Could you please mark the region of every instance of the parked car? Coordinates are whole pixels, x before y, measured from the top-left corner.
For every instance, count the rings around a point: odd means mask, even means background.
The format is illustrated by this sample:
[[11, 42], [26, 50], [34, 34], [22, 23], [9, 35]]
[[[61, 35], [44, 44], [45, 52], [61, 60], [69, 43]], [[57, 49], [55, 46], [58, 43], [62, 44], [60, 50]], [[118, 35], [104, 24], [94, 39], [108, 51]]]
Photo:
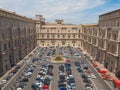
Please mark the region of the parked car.
[[92, 83], [91, 80], [87, 79], [84, 79], [83, 82], [91, 84]]
[[86, 74], [82, 73], [81, 76], [83, 79], [86, 78], [88, 78]]
[[90, 84], [86, 84], [85, 86], [85, 90], [93, 90], [93, 86]]
[[32, 84], [31, 87], [33, 90], [40, 90], [40, 87], [38, 85], [34, 84]]

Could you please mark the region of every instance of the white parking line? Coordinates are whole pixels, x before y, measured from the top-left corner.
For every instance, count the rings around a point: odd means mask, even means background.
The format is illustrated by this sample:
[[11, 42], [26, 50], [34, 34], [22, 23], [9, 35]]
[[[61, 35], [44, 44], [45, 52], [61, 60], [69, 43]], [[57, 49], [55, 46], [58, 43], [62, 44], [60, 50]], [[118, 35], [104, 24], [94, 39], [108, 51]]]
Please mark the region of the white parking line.
[[93, 86], [94, 84], [95, 90], [101, 90], [99, 89], [98, 89], [94, 81], [90, 78], [90, 81], [91, 79]]

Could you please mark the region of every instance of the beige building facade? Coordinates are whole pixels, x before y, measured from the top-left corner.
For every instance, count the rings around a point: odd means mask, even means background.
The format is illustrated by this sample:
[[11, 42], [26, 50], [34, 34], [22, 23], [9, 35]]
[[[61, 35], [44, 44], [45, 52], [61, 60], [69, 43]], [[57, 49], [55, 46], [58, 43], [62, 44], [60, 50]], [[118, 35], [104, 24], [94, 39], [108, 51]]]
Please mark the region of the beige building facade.
[[120, 9], [118, 10], [116, 10], [99, 16], [99, 21], [98, 25], [82, 25], [83, 45], [83, 49], [87, 51], [93, 58], [103, 64], [109, 71], [114, 73], [115, 74], [120, 78]]
[[14, 12], [7, 11], [2, 9], [0, 9], [0, 76], [2, 75], [8, 70], [15, 65], [23, 58], [32, 50], [36, 47], [36, 43], [35, 26], [35, 21], [31, 19], [24, 16], [19, 15]]
[[[36, 23], [37, 21], [36, 28], [37, 44], [37, 46], [43, 47], [56, 46], [54, 47], [59, 46], [65, 46], [80, 47], [81, 45], [80, 34], [81, 30], [80, 30], [78, 25], [69, 24], [65, 24], [63, 20], [57, 20], [53, 23], [45, 22], [41, 24], [41, 21], [39, 20], [42, 20], [42, 23], [44, 19], [41, 19], [44, 18], [39, 15], [37, 15], [36, 18]], [[38, 18], [39, 16], [40, 18]]]
[[96, 58], [96, 54], [98, 50], [98, 43], [99, 39], [98, 34], [98, 25], [94, 24], [88, 24], [84, 25], [81, 25], [82, 29], [81, 28], [82, 32], [81, 33], [82, 37], [81, 40], [82, 38], [82, 42], [81, 45], [82, 43], [82, 48], [94, 58]]
[[105, 47], [106, 45], [106, 49], [105, 58], [106, 56], [105, 63], [105, 67], [109, 70], [114, 73], [120, 78], [120, 9], [113, 11], [99, 16], [99, 25], [101, 28], [102, 29], [106, 32], [105, 36], [106, 38], [106, 42]]

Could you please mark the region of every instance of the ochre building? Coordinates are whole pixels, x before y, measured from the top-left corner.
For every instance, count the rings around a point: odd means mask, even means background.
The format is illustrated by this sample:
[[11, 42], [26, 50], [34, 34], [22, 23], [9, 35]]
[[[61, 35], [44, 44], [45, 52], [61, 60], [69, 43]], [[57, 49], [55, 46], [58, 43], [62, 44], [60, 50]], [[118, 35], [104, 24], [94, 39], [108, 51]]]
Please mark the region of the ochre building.
[[65, 24], [63, 20], [57, 20], [53, 23], [49, 22], [45, 22], [45, 21], [41, 15], [36, 15], [36, 30], [37, 42], [37, 46], [43, 47], [56, 46], [70, 46], [77, 47], [79, 46], [80, 48], [81, 44], [80, 35], [81, 30], [79, 29], [79, 25], [67, 24]]

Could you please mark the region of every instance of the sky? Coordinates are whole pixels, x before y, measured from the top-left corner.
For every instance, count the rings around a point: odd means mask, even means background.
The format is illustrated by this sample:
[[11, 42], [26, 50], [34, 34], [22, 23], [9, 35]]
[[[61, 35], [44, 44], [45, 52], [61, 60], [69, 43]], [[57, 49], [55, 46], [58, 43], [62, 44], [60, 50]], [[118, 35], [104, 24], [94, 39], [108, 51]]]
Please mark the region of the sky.
[[120, 0], [0, 0], [0, 8], [2, 8], [11, 11], [16, 12], [18, 14], [29, 17], [34, 19], [35, 17], [35, 15], [43, 15], [43, 16], [46, 20], [46, 22], [54, 22], [56, 18], [57, 19], [63, 19], [65, 23], [78, 24], [85, 24], [94, 23], [98, 23], [99, 15], [115, 10], [120, 8]]

